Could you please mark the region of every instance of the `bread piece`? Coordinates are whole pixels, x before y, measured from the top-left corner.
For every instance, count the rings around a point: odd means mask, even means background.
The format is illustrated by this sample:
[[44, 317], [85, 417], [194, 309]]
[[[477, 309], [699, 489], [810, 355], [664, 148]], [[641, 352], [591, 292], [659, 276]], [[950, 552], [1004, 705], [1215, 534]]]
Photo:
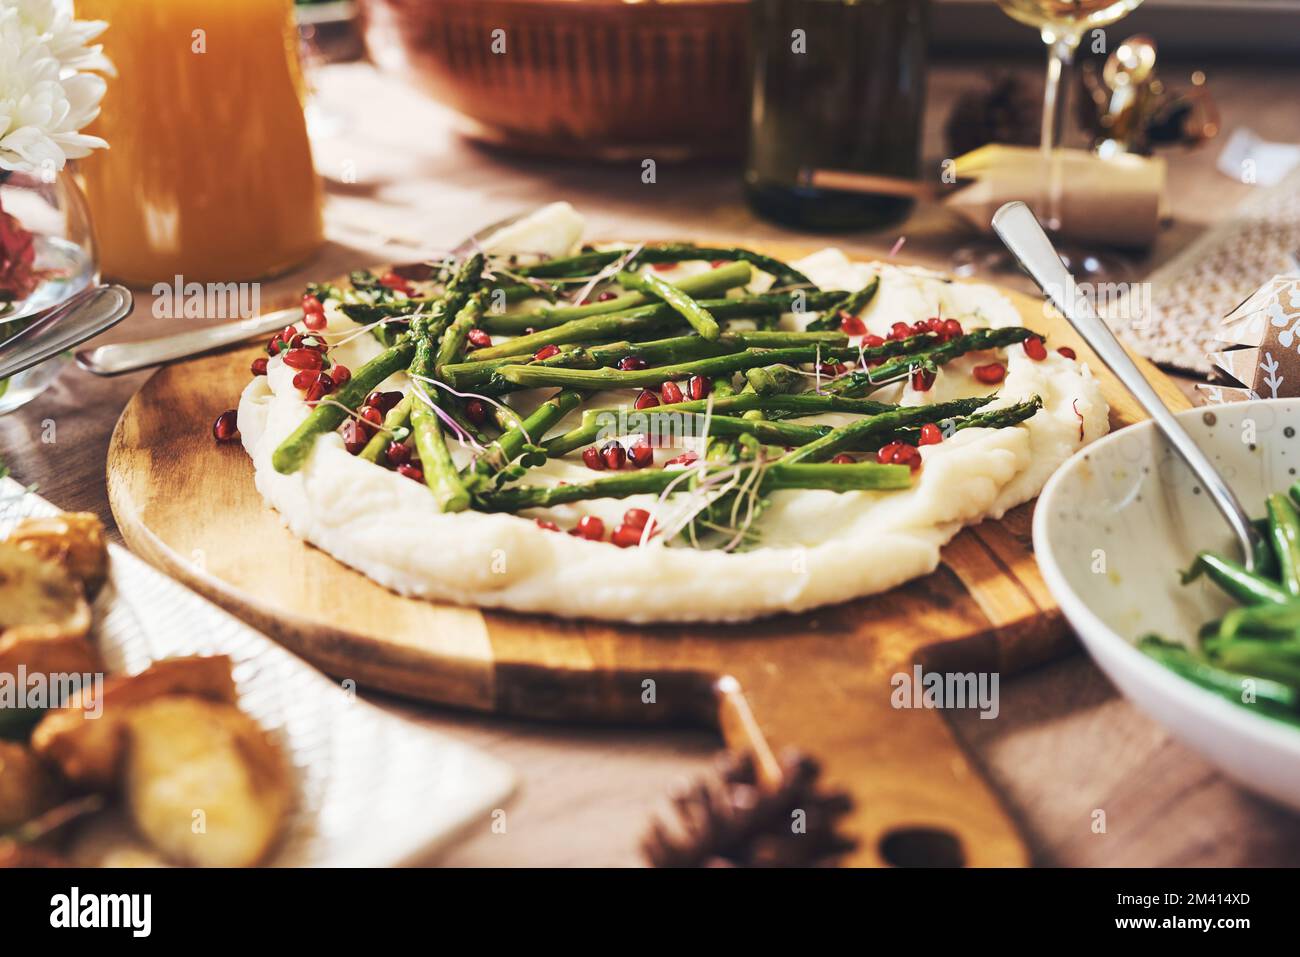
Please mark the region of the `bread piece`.
[[56, 563], [47, 561], [11, 542], [0, 542], [0, 638], [48, 638], [85, 637], [91, 627], [91, 614], [80, 583], [72, 578], [66, 570]]
[[[102, 789], [111, 787], [118, 781], [122, 761], [124, 722], [135, 707], [168, 695], [183, 694], [231, 704], [236, 700], [230, 661], [226, 656], [190, 656], [159, 661], [137, 675], [108, 678], [102, 686], [101, 703], [86, 695], [84, 700], [50, 713], [37, 726], [32, 735], [32, 746], [40, 757], [57, 765], [68, 779], [81, 786]], [[99, 718], [90, 717], [100, 708]]]
[[254, 866], [265, 858], [279, 836], [291, 800], [290, 774], [281, 752], [259, 725], [236, 707], [192, 697], [169, 696], [132, 709], [127, 719], [127, 743], [124, 779], [126, 805], [139, 831], [164, 855], [178, 863], [218, 867]]
[[47, 769], [26, 746], [17, 742], [0, 740], [0, 831], [10, 830], [54, 806], [60, 793], [57, 782]]
[[87, 596], [92, 599], [106, 580], [108, 572], [108, 556], [107, 541], [102, 523], [94, 514], [82, 512], [24, 519], [11, 532], [7, 541], [45, 560], [59, 564], [76, 580], [81, 583]]

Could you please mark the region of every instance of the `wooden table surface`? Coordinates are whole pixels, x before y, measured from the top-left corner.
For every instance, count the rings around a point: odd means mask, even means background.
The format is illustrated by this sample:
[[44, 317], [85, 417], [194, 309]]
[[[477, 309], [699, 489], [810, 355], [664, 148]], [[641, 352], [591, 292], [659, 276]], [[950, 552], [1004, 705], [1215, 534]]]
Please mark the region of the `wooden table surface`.
[[[450, 115], [361, 63], [328, 67], [317, 74], [322, 105], [340, 132], [317, 143], [318, 165], [328, 182], [330, 242], [306, 268], [262, 286], [264, 308], [301, 289], [303, 281], [409, 253], [384, 240], [427, 242], [426, 252], [449, 247], [483, 224], [541, 202], [566, 198], [588, 216], [591, 235], [834, 243], [853, 253], [882, 256], [900, 235], [908, 237], [901, 257], [942, 268], [963, 239], [942, 209], [923, 206], [907, 223], [886, 232], [824, 238], [794, 234], [756, 220], [743, 203], [736, 170], [723, 166], [658, 166], [656, 183], [642, 183], [640, 163], [598, 168], [508, 157], [476, 148], [452, 133]], [[1229, 782], [1126, 702], [1082, 653], [1056, 664], [1002, 683], [1000, 719], [982, 722], [975, 713], [957, 713], [953, 724], [1025, 830], [1038, 862], [1054, 865], [1281, 865], [1300, 859], [1300, 819], [1253, 797]], [[382, 703], [509, 761], [521, 777], [521, 794], [507, 811], [505, 833], [493, 833], [490, 821], [442, 859], [452, 865], [635, 865], [644, 824], [674, 786], [709, 769], [719, 743], [709, 734], [529, 724], [380, 699]], [[69, 367], [49, 392], [16, 413], [0, 418], [0, 456], [19, 478], [65, 509], [94, 511], [112, 526], [102, 474], [110, 431], [123, 405], [149, 373], [102, 380]], [[1300, 114], [1293, 103], [1300, 68], [1243, 64], [1207, 70], [1223, 113], [1225, 134], [1243, 124], [1269, 139], [1300, 143]], [[1216, 172], [1216, 144], [1197, 152], [1167, 151], [1173, 221], [1139, 273], [1175, 253], [1252, 189]], [[932, 70], [926, 156], [943, 156], [941, 124], [956, 96], [988, 73], [988, 63], [943, 63]], [[121, 341], [190, 328], [197, 320], [154, 319], [148, 292], [141, 292], [135, 314], [101, 341]], [[220, 522], [220, 503], [194, 503]], [[1096, 810], [1105, 811], [1106, 833], [1092, 830]], [[1169, 65], [1166, 78], [1179, 83], [1188, 71]], [[1017, 67], [1036, 78], [1040, 63], [1029, 59]]]

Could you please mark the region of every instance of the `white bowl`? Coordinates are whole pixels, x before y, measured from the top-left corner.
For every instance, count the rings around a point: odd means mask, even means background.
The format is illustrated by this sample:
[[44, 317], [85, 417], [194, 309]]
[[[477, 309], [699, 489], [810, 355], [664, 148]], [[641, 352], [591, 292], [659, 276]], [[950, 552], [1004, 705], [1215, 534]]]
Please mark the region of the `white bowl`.
[[[1208, 548], [1236, 558], [1235, 539], [1203, 490], [1149, 421], [1117, 431], [1077, 453], [1049, 480], [1036, 505], [1032, 539], [1040, 570], [1065, 615], [1097, 664], [1134, 704], [1250, 790], [1300, 811], [1300, 730], [1251, 711], [1183, 679], [1137, 650], [1132, 643], [1152, 631], [1174, 641], [1191, 642], [1201, 624], [1224, 613], [1233, 603], [1204, 579], [1183, 587], [1178, 572], [1188, 566], [1197, 551]], [[1233, 487], [1244, 508], [1253, 516], [1263, 515], [1266, 495], [1285, 490], [1300, 477], [1300, 400], [1278, 398], [1187, 410], [1177, 417]]]

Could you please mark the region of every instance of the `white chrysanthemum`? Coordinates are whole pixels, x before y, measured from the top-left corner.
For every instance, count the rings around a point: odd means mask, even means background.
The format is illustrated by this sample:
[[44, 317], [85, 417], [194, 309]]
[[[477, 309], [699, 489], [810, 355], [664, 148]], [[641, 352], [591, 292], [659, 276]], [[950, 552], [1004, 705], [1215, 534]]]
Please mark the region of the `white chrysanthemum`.
[[107, 146], [102, 139], [79, 132], [97, 116], [105, 87], [104, 80], [90, 70], [113, 74], [113, 68], [98, 45], [87, 45], [107, 27], [102, 21], [76, 21], [66, 0], [0, 0], [0, 170], [38, 172], [62, 170], [67, 159], [85, 157], [92, 149]]

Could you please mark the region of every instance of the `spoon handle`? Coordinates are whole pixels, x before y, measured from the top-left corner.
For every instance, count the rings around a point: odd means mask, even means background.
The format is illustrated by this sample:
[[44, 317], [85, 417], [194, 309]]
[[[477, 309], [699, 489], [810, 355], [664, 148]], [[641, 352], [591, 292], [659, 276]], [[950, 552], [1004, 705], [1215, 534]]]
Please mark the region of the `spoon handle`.
[[1022, 202], [1011, 202], [1002, 206], [992, 217], [993, 229], [1043, 292], [1146, 411], [1207, 492], [1226, 520], [1241, 544], [1246, 568], [1255, 570], [1257, 550], [1263, 543], [1253, 524], [1229, 486], [1164, 403], [1110, 330], [1081, 293], [1032, 211]]

